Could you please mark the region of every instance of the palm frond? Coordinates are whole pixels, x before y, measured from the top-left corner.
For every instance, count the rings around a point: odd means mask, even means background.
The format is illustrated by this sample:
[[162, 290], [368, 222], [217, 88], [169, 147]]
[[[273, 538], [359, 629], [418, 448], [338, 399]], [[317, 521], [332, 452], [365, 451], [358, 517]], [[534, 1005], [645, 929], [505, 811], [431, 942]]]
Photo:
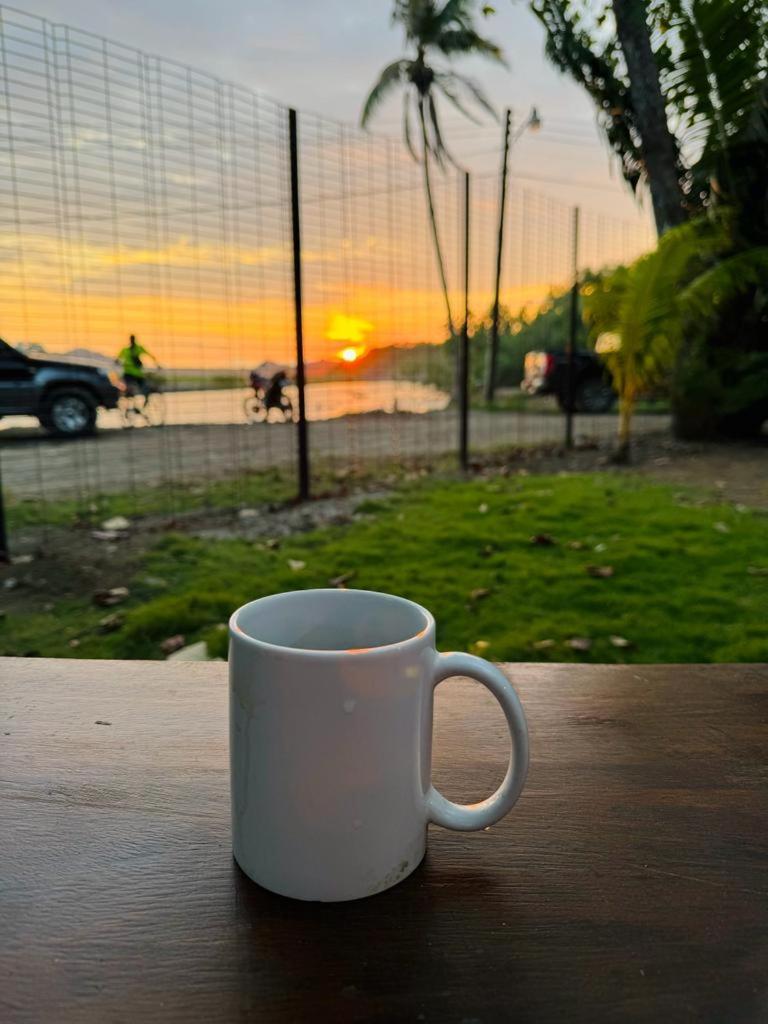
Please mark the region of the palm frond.
[[411, 96], [410, 92], [406, 91], [403, 98], [403, 134], [405, 143], [408, 150], [413, 159], [418, 162], [420, 158], [414, 146], [413, 141], [411, 117]]
[[588, 29], [583, 26], [578, 10], [560, 0], [530, 0], [531, 11], [537, 17], [545, 32], [545, 53], [557, 68], [570, 76], [583, 87], [596, 106], [598, 123], [612, 149], [619, 159], [622, 174], [632, 191], [636, 191], [644, 173], [644, 169], [635, 109], [628, 84], [623, 76], [618, 43], [607, 43], [601, 50], [596, 47]]
[[695, 278], [679, 295], [680, 307], [687, 316], [696, 323], [708, 324], [716, 320], [724, 305], [738, 296], [763, 285], [768, 279], [768, 247], [757, 247], [737, 253], [719, 262]]
[[462, 102], [451, 86], [452, 76], [450, 73], [442, 72], [437, 72], [435, 76], [435, 86], [457, 110], [474, 123], [478, 125], [482, 123]]
[[454, 82], [459, 83], [472, 97], [476, 103], [488, 113], [494, 120], [498, 119], [497, 112], [487, 98], [478, 84], [468, 77], [452, 72], [449, 78]]
[[446, 161], [450, 162], [456, 169], [461, 169], [461, 165], [456, 160], [446, 145], [441, 132], [434, 93], [430, 92], [428, 99], [429, 114], [435, 141], [435, 150], [439, 166], [444, 170]]
[[481, 35], [471, 28], [456, 27], [446, 30], [440, 34], [434, 45], [442, 54], [451, 57], [456, 55], [481, 54], [507, 66], [507, 62], [499, 45]]
[[506, 59], [500, 47], [492, 41], [482, 36], [470, 27], [457, 27], [443, 30], [432, 45], [446, 56], [478, 54], [488, 57], [503, 65], [508, 66]]
[[466, 23], [471, 23], [473, 12], [473, 5], [472, 0], [447, 0], [442, 9], [436, 16], [437, 24], [442, 28], [448, 26], [453, 22]]
[[665, 71], [663, 78], [665, 93], [678, 123], [677, 134], [697, 164], [693, 174], [698, 177], [727, 173], [728, 151], [733, 140], [743, 136], [754, 124], [754, 111], [759, 107], [768, 58], [768, 7], [763, 0], [666, 0], [670, 10], [670, 22], [677, 44], [674, 60]]
[[403, 82], [410, 62], [404, 58], [391, 63], [383, 69], [365, 101], [360, 118], [361, 127], [366, 127], [375, 111], [387, 95], [398, 85]]
[[620, 347], [604, 356], [621, 394], [625, 388], [632, 393], [658, 386], [671, 371], [675, 356], [684, 340], [688, 310], [680, 300], [682, 288], [686, 282], [706, 275], [719, 256], [731, 244], [732, 216], [724, 211], [720, 215], [700, 217], [669, 230], [660, 240], [656, 249], [627, 268], [618, 270], [584, 299], [585, 315], [593, 333], [614, 332], [620, 336]]

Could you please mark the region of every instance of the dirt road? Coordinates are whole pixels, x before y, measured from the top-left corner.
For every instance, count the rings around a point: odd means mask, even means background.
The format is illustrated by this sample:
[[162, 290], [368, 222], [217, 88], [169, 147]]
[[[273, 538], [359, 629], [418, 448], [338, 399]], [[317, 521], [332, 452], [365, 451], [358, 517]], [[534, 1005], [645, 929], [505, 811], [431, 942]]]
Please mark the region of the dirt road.
[[[0, 464], [3, 486], [16, 497], [45, 500], [228, 477], [239, 473], [291, 464], [295, 461], [296, 432], [292, 424], [224, 425], [211, 424], [100, 432], [97, 436], [77, 441], [57, 441], [46, 438], [40, 431], [4, 432], [0, 441]], [[375, 413], [310, 423], [311, 455], [330, 457], [342, 467], [366, 459], [439, 455], [457, 451], [458, 413], [450, 410], [420, 415]], [[564, 421], [560, 415], [474, 411], [470, 419], [470, 449], [478, 453], [499, 446], [530, 445], [557, 442], [563, 439]], [[577, 440], [604, 440], [616, 434], [616, 416], [577, 416], [574, 433]], [[634, 420], [637, 434], [666, 430], [670, 422], [664, 415], [640, 415]]]

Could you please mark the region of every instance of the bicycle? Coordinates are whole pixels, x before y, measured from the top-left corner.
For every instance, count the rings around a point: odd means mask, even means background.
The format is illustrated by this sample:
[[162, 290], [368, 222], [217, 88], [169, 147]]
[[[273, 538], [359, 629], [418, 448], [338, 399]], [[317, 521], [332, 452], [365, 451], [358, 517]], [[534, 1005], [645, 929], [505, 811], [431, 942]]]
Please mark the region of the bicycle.
[[142, 426], [157, 427], [163, 426], [165, 422], [165, 398], [159, 382], [149, 377], [145, 377], [143, 390], [127, 392], [119, 401], [119, 405], [124, 426], [130, 428]]
[[271, 410], [276, 409], [282, 413], [283, 422], [293, 422], [294, 414], [292, 402], [285, 393], [281, 395], [279, 405], [267, 405], [263, 389], [259, 389], [252, 395], [247, 396], [244, 402], [245, 417], [248, 423], [268, 422]]

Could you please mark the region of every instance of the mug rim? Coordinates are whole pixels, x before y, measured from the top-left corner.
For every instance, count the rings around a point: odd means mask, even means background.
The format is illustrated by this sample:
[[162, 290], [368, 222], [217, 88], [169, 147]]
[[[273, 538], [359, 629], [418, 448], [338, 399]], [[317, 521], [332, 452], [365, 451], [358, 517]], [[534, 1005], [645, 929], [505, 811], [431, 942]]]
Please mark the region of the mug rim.
[[[359, 588], [308, 588], [301, 590], [282, 591], [257, 598], [237, 608], [231, 615], [228, 623], [230, 639], [241, 641], [271, 653], [290, 656], [331, 657], [348, 656], [363, 657], [400, 650], [430, 635], [434, 638], [435, 628], [435, 621], [431, 612], [420, 604], [407, 598], [389, 593]], [[346, 648], [324, 649], [288, 646], [257, 638], [246, 632], [238, 622], [239, 615], [256, 605], [265, 604], [278, 598], [310, 594], [337, 594], [341, 593], [370, 595], [407, 605], [417, 610], [423, 618], [424, 624], [420, 630], [403, 639], [392, 643], [360, 648]]]

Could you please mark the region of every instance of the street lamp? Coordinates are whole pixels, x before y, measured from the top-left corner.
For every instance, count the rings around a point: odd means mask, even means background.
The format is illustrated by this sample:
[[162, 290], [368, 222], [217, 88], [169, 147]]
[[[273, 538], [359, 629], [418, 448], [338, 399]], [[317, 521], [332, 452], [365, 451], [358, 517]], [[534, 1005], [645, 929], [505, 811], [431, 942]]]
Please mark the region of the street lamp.
[[492, 311], [492, 319], [486, 370], [485, 399], [488, 403], [493, 401], [495, 391], [498, 355], [499, 307], [500, 280], [502, 265], [503, 241], [507, 183], [508, 154], [510, 150], [526, 131], [536, 132], [542, 127], [542, 121], [536, 107], [532, 106], [528, 117], [511, 136], [512, 114], [510, 108], [506, 109], [501, 177], [494, 300]]

